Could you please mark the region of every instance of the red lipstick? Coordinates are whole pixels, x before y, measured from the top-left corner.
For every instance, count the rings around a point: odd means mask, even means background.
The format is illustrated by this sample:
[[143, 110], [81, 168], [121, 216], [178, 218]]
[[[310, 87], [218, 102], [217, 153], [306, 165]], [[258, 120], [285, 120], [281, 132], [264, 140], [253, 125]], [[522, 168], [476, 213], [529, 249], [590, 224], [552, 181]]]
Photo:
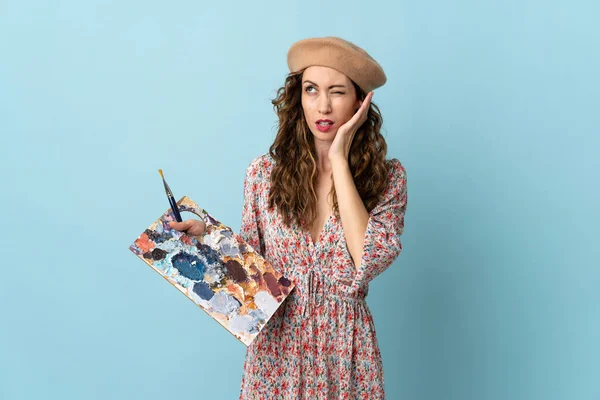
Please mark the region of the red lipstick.
[[326, 119], [320, 119], [316, 121], [316, 126], [319, 131], [323, 132], [327, 132], [331, 129], [334, 124], [334, 122], [330, 120]]

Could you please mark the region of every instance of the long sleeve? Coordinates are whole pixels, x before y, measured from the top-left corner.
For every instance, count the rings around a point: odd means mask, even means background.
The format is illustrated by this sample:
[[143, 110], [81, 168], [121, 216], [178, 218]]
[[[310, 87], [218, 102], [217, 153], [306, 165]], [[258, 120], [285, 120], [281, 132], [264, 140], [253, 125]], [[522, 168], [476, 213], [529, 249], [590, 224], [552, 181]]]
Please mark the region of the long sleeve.
[[363, 252], [359, 269], [356, 274], [352, 285], [357, 288], [369, 282], [388, 268], [397, 258], [402, 250], [402, 245], [400, 237], [404, 229], [404, 216], [406, 211], [407, 201], [406, 171], [398, 159], [392, 159], [392, 168], [390, 172], [390, 181], [384, 196], [376, 206], [371, 210], [365, 235]]
[[265, 253], [265, 248], [263, 236], [260, 226], [259, 218], [260, 214], [258, 204], [258, 186], [256, 181], [258, 164], [255, 159], [247, 168], [244, 183], [244, 199], [243, 204], [240, 237], [250, 245], [257, 252], [263, 257]]

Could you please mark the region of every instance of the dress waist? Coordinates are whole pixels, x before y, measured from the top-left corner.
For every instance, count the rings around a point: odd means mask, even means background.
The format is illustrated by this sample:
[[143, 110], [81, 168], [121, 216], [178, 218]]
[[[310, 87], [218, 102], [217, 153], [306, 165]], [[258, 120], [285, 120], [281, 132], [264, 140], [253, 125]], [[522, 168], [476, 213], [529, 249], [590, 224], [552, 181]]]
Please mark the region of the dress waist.
[[360, 288], [356, 291], [352, 293], [349, 291], [350, 287], [341, 283], [332, 282], [322, 274], [318, 272], [310, 271], [304, 278], [300, 285], [296, 285], [295, 290], [289, 297], [291, 301], [300, 303], [304, 308], [304, 315], [311, 310], [313, 306], [320, 306], [325, 298], [335, 299], [347, 302], [357, 303], [364, 302], [368, 293], [368, 289]]

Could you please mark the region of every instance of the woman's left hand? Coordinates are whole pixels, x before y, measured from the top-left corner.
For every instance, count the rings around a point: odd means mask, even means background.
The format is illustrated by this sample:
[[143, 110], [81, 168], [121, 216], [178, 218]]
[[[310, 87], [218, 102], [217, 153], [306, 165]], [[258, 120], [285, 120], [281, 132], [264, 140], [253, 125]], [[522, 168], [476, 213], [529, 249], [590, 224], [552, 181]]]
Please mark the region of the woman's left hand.
[[330, 160], [336, 157], [341, 157], [346, 160], [348, 160], [350, 148], [355, 134], [367, 119], [370, 103], [374, 93], [370, 91], [362, 102], [360, 107], [350, 120], [338, 128], [338, 130], [330, 148], [328, 155]]

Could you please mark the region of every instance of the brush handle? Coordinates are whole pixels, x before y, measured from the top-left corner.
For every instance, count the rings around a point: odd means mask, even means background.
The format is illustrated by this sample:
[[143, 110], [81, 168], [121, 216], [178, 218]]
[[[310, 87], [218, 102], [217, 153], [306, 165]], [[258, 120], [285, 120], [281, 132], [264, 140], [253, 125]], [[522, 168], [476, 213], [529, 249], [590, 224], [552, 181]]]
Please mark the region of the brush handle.
[[177, 222], [182, 222], [182, 218], [177, 204], [175, 200], [171, 195], [168, 196], [171, 207], [172, 210], [174, 215]]

